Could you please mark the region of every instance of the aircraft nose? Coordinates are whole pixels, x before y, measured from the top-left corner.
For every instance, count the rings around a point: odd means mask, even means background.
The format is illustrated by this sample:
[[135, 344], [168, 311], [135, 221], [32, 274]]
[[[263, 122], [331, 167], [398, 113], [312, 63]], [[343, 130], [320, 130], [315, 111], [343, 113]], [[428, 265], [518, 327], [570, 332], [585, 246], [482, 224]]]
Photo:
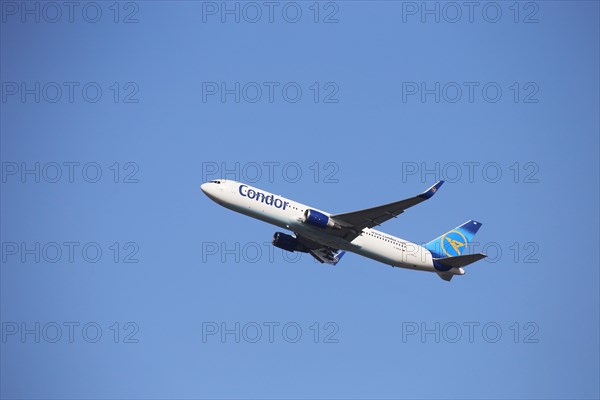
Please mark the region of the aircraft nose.
[[203, 193], [207, 194], [208, 188], [208, 183], [205, 183], [200, 186], [200, 187]]

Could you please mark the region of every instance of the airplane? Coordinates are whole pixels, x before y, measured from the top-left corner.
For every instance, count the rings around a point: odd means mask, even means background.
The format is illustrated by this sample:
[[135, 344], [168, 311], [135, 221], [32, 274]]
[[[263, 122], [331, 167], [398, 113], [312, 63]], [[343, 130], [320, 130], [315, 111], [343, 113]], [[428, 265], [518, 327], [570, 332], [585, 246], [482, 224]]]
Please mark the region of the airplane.
[[437, 273], [444, 281], [449, 281], [456, 275], [465, 275], [463, 267], [487, 257], [482, 253], [465, 254], [466, 248], [481, 226], [481, 222], [470, 220], [422, 246], [374, 229], [373, 228], [401, 214], [409, 208], [431, 198], [439, 189], [445, 181], [439, 181], [424, 192], [414, 197], [371, 208], [339, 214], [332, 214], [237, 181], [222, 179], [216, 179], [202, 184], [201, 189], [204, 194], [219, 205], [240, 213], [293, 232], [295, 236], [280, 232], [274, 233], [272, 245], [287, 251], [308, 253], [321, 263], [336, 265], [347, 251], [396, 267]]

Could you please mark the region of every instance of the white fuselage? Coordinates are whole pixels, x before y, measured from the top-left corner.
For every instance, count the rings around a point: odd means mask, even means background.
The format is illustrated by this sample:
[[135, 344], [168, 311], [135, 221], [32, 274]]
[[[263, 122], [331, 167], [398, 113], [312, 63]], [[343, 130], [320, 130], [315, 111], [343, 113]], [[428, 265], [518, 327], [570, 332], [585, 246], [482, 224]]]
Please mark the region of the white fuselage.
[[[221, 205], [232, 210], [294, 232], [310, 239], [336, 249], [346, 250], [395, 267], [437, 272], [434, 267], [431, 252], [419, 245], [374, 229], [365, 228], [360, 235], [350, 242], [340, 237], [333, 235], [331, 228], [322, 228], [304, 223], [303, 218], [305, 210], [309, 209], [318, 211], [330, 217], [331, 213], [320, 210], [239, 182], [219, 179], [219, 183], [206, 183], [201, 186], [202, 191], [211, 199]], [[455, 269], [452, 273], [461, 274], [462, 271]]]

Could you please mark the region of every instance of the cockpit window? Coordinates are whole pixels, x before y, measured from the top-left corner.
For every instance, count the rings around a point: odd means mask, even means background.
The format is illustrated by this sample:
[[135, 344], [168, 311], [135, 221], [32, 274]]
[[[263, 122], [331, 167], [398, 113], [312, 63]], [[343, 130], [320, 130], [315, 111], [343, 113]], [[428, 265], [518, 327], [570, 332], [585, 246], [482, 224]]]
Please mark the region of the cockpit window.
[[221, 182], [217, 180], [212, 180], [214, 181], [210, 181], [210, 183], [213, 183], [220, 184]]

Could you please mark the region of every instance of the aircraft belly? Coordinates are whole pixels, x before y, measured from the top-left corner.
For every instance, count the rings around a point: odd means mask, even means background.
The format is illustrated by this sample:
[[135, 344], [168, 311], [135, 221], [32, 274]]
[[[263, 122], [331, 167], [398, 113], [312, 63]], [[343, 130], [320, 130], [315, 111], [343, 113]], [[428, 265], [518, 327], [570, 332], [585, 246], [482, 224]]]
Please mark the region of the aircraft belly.
[[355, 253], [392, 266], [410, 269], [414, 269], [428, 271], [434, 271], [434, 269], [431, 257], [422, 252], [415, 252], [419, 254], [414, 254], [394, 245], [387, 243], [381, 243], [378, 239], [374, 239], [370, 237], [358, 237], [355, 241], [362, 242], [360, 248], [354, 251]]

